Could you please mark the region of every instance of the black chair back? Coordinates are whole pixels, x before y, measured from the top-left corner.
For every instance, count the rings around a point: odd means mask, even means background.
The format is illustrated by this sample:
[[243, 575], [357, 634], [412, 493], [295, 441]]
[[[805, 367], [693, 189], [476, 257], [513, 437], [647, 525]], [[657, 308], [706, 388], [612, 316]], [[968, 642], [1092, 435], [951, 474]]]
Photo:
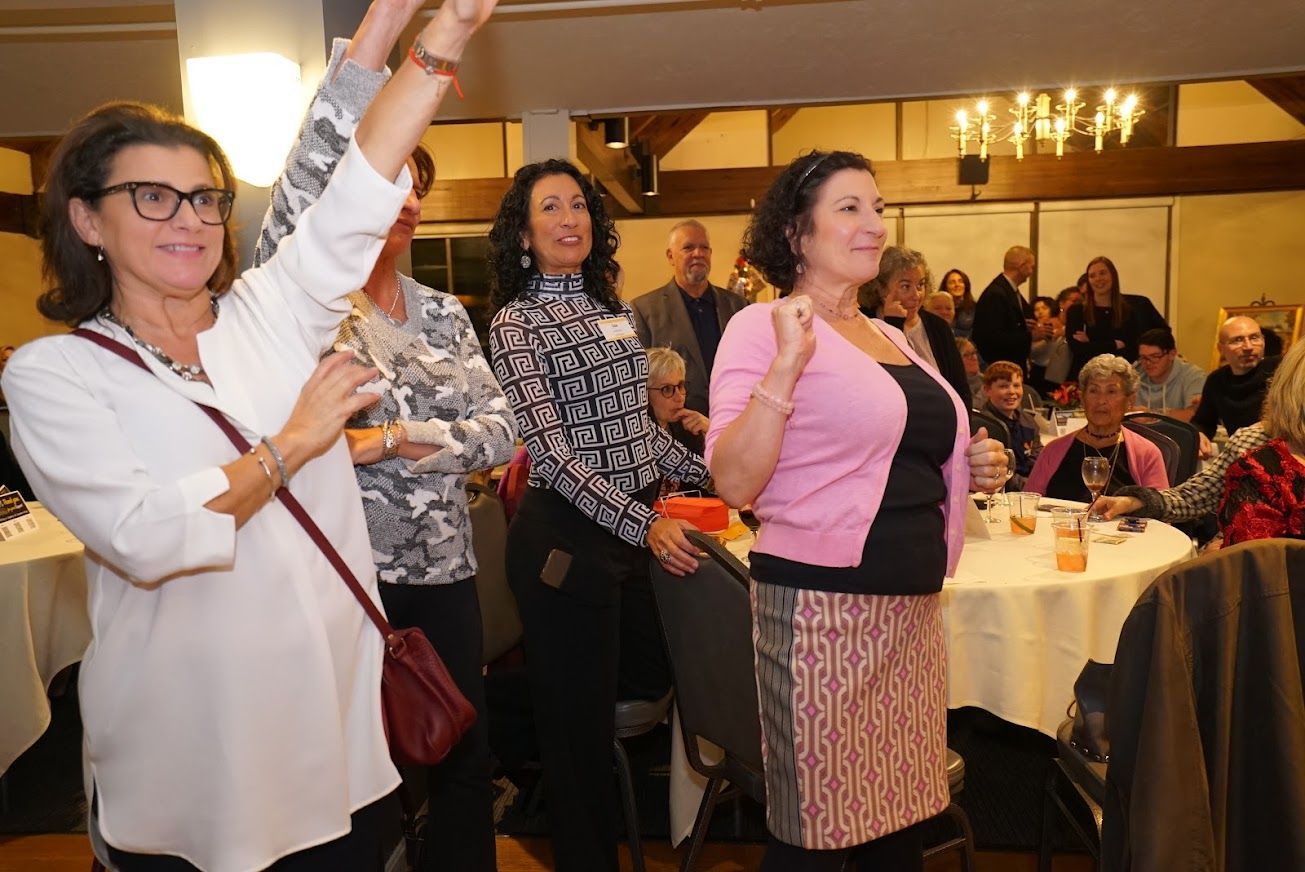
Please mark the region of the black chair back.
[[1166, 473], [1170, 486], [1176, 484], [1176, 477], [1180, 472], [1182, 460], [1180, 447], [1173, 439], [1147, 425], [1135, 420], [1125, 420], [1122, 425], [1156, 445], [1162, 456]]
[[[697, 573], [687, 577], [670, 576], [656, 560], [651, 563], [652, 582], [668, 648], [687, 754], [692, 767], [707, 778], [722, 775], [759, 801], [763, 799], [761, 732], [753, 653], [752, 626], [747, 569], [713, 538], [693, 530], [685, 533], [703, 553]], [[698, 736], [720, 746], [727, 758], [719, 767], [703, 763], [698, 752]]]
[[977, 410], [970, 410], [970, 430], [972, 435], [977, 432], [980, 427], [986, 427], [989, 437], [998, 440], [1007, 448], [1013, 447], [1009, 429], [1005, 423], [991, 414]]
[[1200, 435], [1198, 430], [1190, 423], [1168, 416], [1151, 412], [1136, 412], [1125, 415], [1125, 421], [1137, 421], [1170, 438], [1179, 446], [1180, 456], [1177, 468], [1171, 471], [1171, 487], [1180, 484], [1195, 474], [1199, 467], [1199, 455]]

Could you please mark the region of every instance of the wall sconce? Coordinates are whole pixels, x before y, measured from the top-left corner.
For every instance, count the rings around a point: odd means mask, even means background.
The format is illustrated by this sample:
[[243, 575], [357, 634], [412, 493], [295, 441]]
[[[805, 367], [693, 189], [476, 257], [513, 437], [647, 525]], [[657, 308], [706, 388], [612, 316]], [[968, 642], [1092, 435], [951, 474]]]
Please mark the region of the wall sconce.
[[646, 196], [659, 196], [659, 165], [657, 156], [643, 151], [638, 157], [637, 161], [642, 183], [642, 193]]
[[605, 118], [602, 123], [604, 132], [604, 142], [607, 147], [613, 149], [623, 149], [629, 146], [630, 140], [629, 117]]
[[216, 139], [227, 154], [237, 177], [252, 185], [268, 188], [276, 181], [299, 126], [303, 108], [300, 65], [276, 53], [249, 54], [191, 58], [186, 59], [187, 76], [195, 124]]

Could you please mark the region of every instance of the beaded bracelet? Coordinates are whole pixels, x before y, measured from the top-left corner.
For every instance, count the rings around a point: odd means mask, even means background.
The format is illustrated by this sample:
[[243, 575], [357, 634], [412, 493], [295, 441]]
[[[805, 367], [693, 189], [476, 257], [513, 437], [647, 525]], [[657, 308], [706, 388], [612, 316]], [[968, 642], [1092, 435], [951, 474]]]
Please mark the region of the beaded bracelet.
[[281, 480], [281, 487], [288, 487], [290, 482], [290, 478], [286, 464], [281, 453], [269, 437], [265, 436], [260, 438], [260, 442], [267, 447], [277, 467]]
[[751, 396], [764, 405], [786, 416], [791, 416], [795, 409], [794, 403], [783, 400], [774, 394], [762, 388], [761, 383], [756, 383], [751, 392]]
[[266, 477], [268, 482], [270, 491], [268, 501], [270, 501], [275, 497], [276, 491], [275, 483], [272, 476], [270, 469], [260, 454], [257, 453], [257, 447], [254, 447], [249, 450], [248, 454], [254, 457], [258, 463]]

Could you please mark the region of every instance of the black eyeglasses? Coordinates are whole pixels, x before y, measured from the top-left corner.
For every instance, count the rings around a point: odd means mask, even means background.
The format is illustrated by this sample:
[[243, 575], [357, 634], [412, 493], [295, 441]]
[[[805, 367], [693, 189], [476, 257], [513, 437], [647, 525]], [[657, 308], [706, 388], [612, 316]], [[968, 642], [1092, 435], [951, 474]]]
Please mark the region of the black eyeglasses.
[[651, 389], [658, 392], [665, 398], [670, 399], [681, 393], [687, 393], [685, 381], [673, 384], [666, 384]]
[[183, 201], [188, 201], [201, 222], [210, 225], [221, 225], [226, 223], [230, 216], [235, 195], [233, 191], [217, 188], [203, 188], [186, 193], [165, 184], [154, 182], [126, 182], [103, 189], [92, 194], [93, 200], [124, 191], [130, 192], [133, 206], [140, 217], [153, 221], [169, 221], [176, 215]]

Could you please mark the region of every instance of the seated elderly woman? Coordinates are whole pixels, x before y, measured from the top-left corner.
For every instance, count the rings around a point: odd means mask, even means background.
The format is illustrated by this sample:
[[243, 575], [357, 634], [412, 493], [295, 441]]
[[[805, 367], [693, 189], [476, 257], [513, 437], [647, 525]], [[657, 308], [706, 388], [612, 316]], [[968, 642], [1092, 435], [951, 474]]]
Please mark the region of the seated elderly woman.
[[988, 367], [982, 378], [982, 388], [985, 399], [980, 410], [996, 417], [1005, 424], [1011, 436], [1011, 448], [1015, 455], [1015, 472], [1007, 485], [1007, 490], [1021, 490], [1033, 468], [1041, 450], [1036, 421], [1030, 411], [1021, 408], [1024, 395], [1023, 373], [1019, 367], [1007, 361], [998, 361]]
[[923, 306], [924, 310], [932, 313], [945, 321], [949, 327], [954, 326], [956, 311], [954, 298], [947, 291], [939, 290], [928, 295], [925, 299]]
[[1025, 484], [1025, 489], [1059, 499], [1089, 501], [1092, 495], [1083, 482], [1081, 470], [1085, 458], [1105, 457], [1110, 463], [1110, 478], [1104, 493], [1111, 496], [1124, 486], [1138, 485], [1160, 489], [1168, 488], [1169, 484], [1160, 450], [1145, 438], [1122, 426], [1125, 411], [1133, 404], [1140, 378], [1128, 361], [1116, 355], [1104, 354], [1090, 359], [1081, 370], [1078, 378], [1088, 425], [1075, 433], [1058, 438], [1046, 446], [1038, 458]]
[[700, 413], [685, 407], [686, 391], [686, 365], [682, 356], [673, 349], [662, 347], [648, 349], [649, 376], [648, 387], [649, 413], [657, 425], [671, 434], [674, 439], [699, 456], [703, 453], [705, 435], [709, 426], [709, 419]]
[[[1268, 441], [1244, 454], [1228, 467], [1225, 493], [1217, 515], [1225, 546], [1254, 539], [1286, 537], [1305, 538], [1305, 344], [1297, 343], [1285, 355], [1272, 380], [1264, 402], [1261, 426]], [[1239, 437], [1252, 428], [1244, 428], [1235, 435]]]

